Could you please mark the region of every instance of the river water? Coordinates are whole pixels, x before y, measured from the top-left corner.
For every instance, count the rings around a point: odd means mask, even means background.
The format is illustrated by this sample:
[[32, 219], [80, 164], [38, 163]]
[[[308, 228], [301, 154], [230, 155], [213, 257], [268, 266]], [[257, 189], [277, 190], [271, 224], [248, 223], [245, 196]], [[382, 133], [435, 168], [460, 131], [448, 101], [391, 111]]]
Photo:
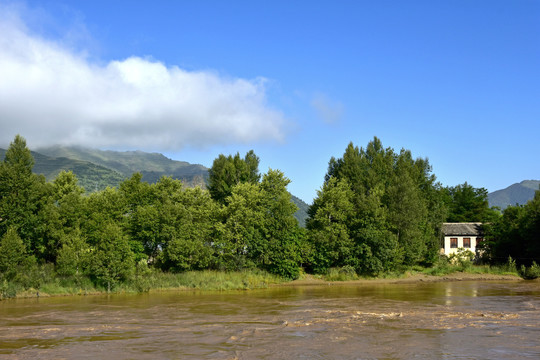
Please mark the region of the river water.
[[457, 281], [453, 282], [281, 287], [259, 290], [231, 292], [169, 292], [153, 294], [97, 296], [11, 300], [0, 302], [0, 359], [294, 359], [540, 359], [540, 283], [521, 281], [492, 282], [488, 281]]

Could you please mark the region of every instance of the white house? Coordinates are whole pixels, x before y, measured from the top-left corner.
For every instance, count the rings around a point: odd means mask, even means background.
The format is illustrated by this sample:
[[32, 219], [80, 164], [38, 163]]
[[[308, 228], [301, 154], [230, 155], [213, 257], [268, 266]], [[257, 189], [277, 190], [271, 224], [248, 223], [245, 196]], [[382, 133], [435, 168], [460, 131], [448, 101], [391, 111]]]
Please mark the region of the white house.
[[443, 223], [442, 230], [443, 238], [441, 250], [441, 254], [449, 255], [455, 252], [460, 248], [463, 248], [469, 250], [474, 253], [476, 253], [476, 248], [479, 243], [483, 241], [483, 234], [482, 223]]

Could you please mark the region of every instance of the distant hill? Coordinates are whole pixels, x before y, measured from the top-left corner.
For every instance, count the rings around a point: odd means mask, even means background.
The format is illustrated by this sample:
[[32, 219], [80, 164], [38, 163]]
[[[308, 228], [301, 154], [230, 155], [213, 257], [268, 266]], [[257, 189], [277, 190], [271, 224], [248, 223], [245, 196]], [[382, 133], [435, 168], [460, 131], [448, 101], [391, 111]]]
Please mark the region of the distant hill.
[[[86, 161], [70, 159], [65, 157], [60, 157], [56, 158], [47, 156], [32, 150], [32, 156], [34, 157], [35, 163], [33, 170], [34, 173], [44, 175], [47, 181], [53, 181], [62, 170], [71, 171], [77, 176], [79, 185], [83, 187], [87, 192], [91, 192], [105, 189], [108, 186], [114, 187], [126, 178], [124, 175], [112, 169]], [[0, 160], [4, 159], [6, 151], [5, 149], [0, 149]]]
[[292, 197], [292, 201], [298, 208], [297, 212], [295, 213], [295, 217], [298, 221], [300, 225], [300, 226], [305, 227], [305, 224], [308, 217], [308, 212], [309, 205], [299, 198], [293, 195], [291, 195]]
[[186, 186], [197, 186], [206, 187], [206, 183], [208, 176], [208, 168], [198, 164], [193, 164], [183, 161], [172, 160], [159, 153], [150, 153], [139, 151], [128, 151], [124, 152], [116, 151], [107, 151], [78, 147], [54, 146], [36, 150], [40, 153], [55, 158], [61, 158], [61, 157], [88, 162], [108, 168], [122, 174], [126, 179], [136, 172], [140, 172], [143, 176], [143, 180], [153, 184], [163, 176], [170, 176], [173, 178], [181, 180]]
[[509, 206], [513, 206], [517, 204], [525, 204], [534, 197], [535, 191], [539, 189], [540, 184], [540, 180], [525, 180], [519, 183], [516, 183], [504, 189], [495, 191], [488, 194], [489, 205], [500, 207], [502, 210]]

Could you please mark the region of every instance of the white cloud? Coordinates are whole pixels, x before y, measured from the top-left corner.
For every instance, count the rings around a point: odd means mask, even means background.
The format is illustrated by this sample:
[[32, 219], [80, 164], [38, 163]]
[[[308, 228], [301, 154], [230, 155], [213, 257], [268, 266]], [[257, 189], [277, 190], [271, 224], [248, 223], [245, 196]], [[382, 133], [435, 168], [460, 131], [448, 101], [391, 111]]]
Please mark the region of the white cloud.
[[314, 95], [311, 101], [311, 105], [315, 110], [318, 116], [325, 122], [329, 124], [335, 123], [339, 121], [343, 114], [343, 104], [337, 101], [333, 101], [323, 94], [319, 93], [319, 94]]
[[209, 71], [187, 71], [175, 66], [167, 66], [160, 62], [134, 56], [123, 60], [100, 64], [95, 63], [58, 42], [45, 39], [32, 33], [22, 22], [16, 12], [3, 6], [0, 17], [0, 129], [0, 145], [8, 144], [17, 133], [23, 135], [31, 147], [53, 144], [74, 144], [105, 147], [134, 147], [142, 149], [179, 149], [185, 146], [203, 147], [215, 144], [247, 143], [264, 140], [283, 140], [285, 119], [282, 113], [269, 107], [266, 102], [264, 79], [250, 80], [224, 77]]

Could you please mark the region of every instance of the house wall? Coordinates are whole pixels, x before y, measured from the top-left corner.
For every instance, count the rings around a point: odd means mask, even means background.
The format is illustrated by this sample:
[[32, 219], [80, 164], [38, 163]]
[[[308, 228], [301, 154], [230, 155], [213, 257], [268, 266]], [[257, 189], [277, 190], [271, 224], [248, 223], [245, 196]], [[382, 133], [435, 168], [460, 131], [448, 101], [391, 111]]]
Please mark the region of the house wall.
[[[441, 252], [446, 255], [449, 255], [456, 252], [459, 248], [463, 248], [463, 239], [466, 238], [470, 238], [471, 240], [470, 248], [465, 248], [476, 254], [477, 236], [445, 236], [444, 239], [444, 246]], [[451, 238], [457, 238], [458, 243], [458, 247], [456, 248], [450, 248]]]

